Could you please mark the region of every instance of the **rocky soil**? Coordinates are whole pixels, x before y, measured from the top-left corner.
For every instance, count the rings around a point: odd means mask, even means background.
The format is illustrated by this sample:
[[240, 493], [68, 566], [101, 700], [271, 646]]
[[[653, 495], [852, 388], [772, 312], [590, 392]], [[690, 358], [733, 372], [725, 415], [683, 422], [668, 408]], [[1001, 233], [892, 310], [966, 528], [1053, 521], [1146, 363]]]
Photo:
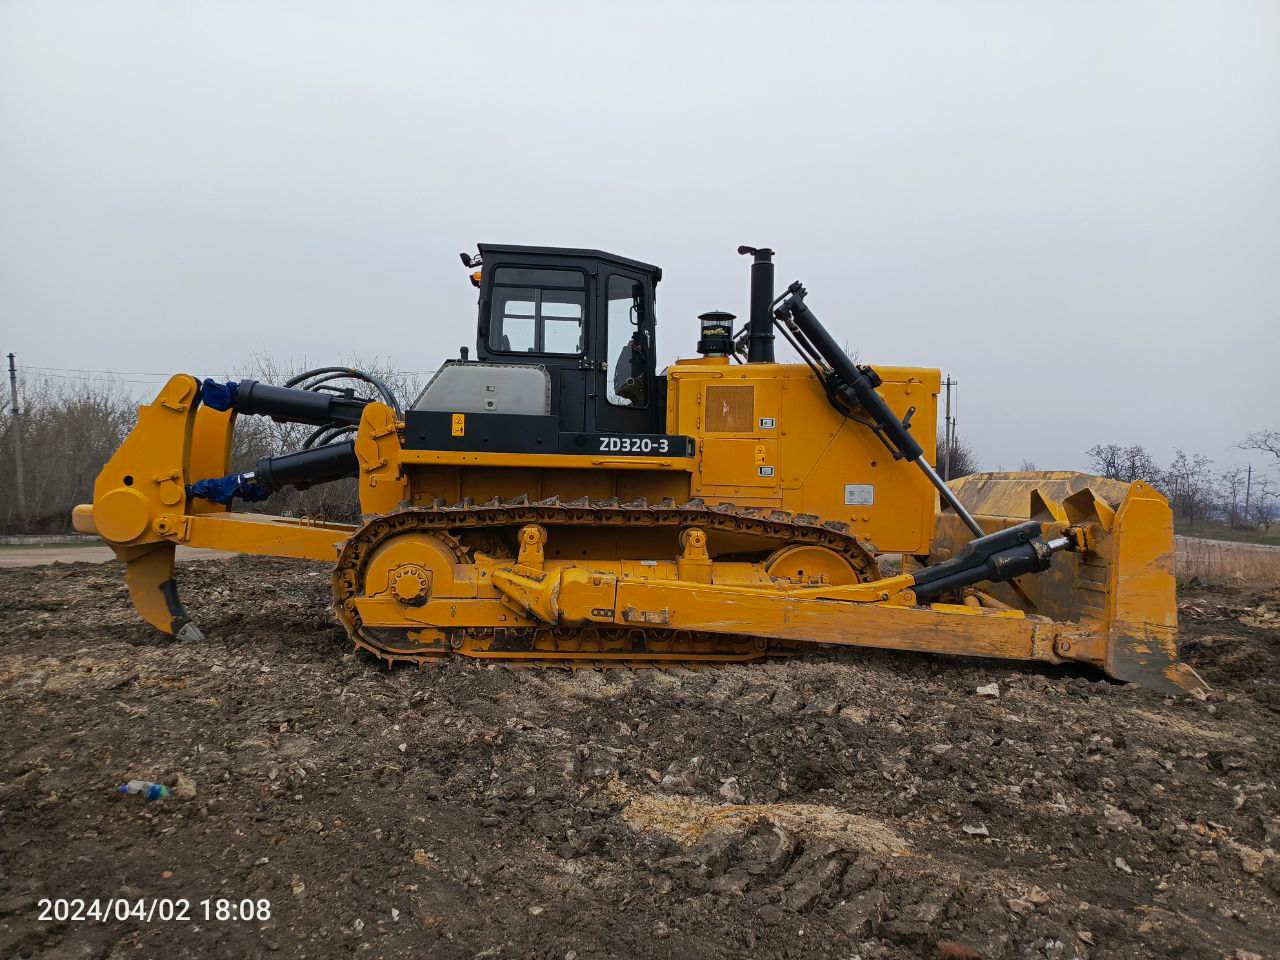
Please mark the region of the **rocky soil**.
[[[1207, 698], [1169, 697], [1071, 672], [986, 661], [855, 651], [698, 673], [527, 671], [456, 662], [425, 670], [390, 670], [350, 650], [327, 612], [328, 574], [317, 566], [223, 558], [182, 565], [183, 594], [207, 638], [199, 643], [162, 642], [134, 616], [115, 565], [59, 564], [0, 573], [0, 957], [238, 957], [695, 958], [1247, 958], [1280, 956], [1280, 761], [1280, 591], [1188, 590], [1180, 602], [1184, 656], [1215, 688]], [[41, 898], [189, 899], [190, 921], [40, 921]], [[198, 903], [207, 898], [270, 900], [270, 919], [204, 921]], [[113, 792], [131, 777], [175, 786], [176, 795], [152, 803]], [[994, 682], [998, 698], [976, 693]]]

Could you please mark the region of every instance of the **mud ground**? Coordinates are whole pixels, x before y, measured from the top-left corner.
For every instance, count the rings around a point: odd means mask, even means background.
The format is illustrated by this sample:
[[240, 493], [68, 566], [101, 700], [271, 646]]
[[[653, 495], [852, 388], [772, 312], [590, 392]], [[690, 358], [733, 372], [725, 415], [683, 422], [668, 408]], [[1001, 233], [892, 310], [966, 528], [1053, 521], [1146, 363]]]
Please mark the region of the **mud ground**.
[[[1180, 604], [1184, 655], [1215, 687], [1207, 699], [1173, 698], [1064, 671], [930, 656], [853, 651], [709, 672], [537, 672], [455, 662], [427, 670], [389, 670], [350, 649], [328, 615], [326, 571], [276, 560], [191, 561], [180, 569], [187, 604], [207, 635], [201, 643], [162, 642], [133, 616], [115, 565], [57, 564], [0, 573], [0, 957], [440, 957], [585, 959], [603, 957], [1010, 958], [1277, 957], [1280, 947], [1280, 800], [1276, 788], [1280, 710], [1280, 591], [1186, 590]], [[40, 898], [176, 899], [269, 899], [269, 921], [40, 922]], [[181, 785], [184, 796], [148, 803], [112, 791], [129, 777]], [[998, 700], [975, 693], [994, 681]]]

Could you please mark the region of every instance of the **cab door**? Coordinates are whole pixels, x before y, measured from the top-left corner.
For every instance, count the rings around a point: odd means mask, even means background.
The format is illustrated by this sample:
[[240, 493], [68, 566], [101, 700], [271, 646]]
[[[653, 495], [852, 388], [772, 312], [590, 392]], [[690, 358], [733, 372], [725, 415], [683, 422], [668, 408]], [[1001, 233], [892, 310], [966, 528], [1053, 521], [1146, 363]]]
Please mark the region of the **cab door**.
[[588, 416], [594, 411], [594, 423], [589, 429], [599, 433], [661, 433], [657, 423], [655, 385], [656, 347], [652, 284], [643, 273], [602, 265], [597, 286], [596, 342], [602, 345], [596, 356], [601, 359], [594, 377]]

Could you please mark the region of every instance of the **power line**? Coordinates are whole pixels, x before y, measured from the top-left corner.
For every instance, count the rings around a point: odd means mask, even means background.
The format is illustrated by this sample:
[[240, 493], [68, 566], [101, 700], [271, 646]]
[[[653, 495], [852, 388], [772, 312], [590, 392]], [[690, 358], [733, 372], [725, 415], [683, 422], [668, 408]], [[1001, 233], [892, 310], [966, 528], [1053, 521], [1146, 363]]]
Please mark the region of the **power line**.
[[53, 371], [67, 373], [102, 374], [130, 376], [144, 376], [166, 378], [172, 374], [140, 371], [124, 371], [102, 370], [87, 368], [64, 368], [33, 365], [20, 365], [20, 369], [40, 371]]
[[[73, 380], [85, 379], [106, 380], [119, 380], [122, 375], [108, 374], [76, 373], [59, 373], [37, 370], [33, 371], [24, 367], [17, 368], [35, 377], [49, 377]], [[125, 381], [132, 382], [164, 383], [160, 378], [153, 379]]]
[[[17, 369], [34, 371], [85, 374], [98, 374], [116, 376], [146, 376], [167, 379], [173, 375], [174, 371], [167, 372], [131, 371], [119, 371], [88, 368], [64, 368], [26, 364], [20, 364]], [[438, 372], [439, 367], [428, 370], [397, 370], [392, 372], [407, 375], [426, 375]]]
[[[166, 382], [174, 373], [159, 373], [140, 371], [125, 371], [101, 370], [90, 368], [65, 368], [25, 364], [16, 368], [31, 376], [41, 378], [53, 378], [65, 381], [80, 382], [89, 382], [156, 387]], [[393, 370], [393, 374], [406, 377], [430, 377], [438, 373], [438, 369], [415, 371]], [[136, 379], [142, 377], [155, 379]]]
[[28, 372], [37, 377], [46, 377], [72, 381], [93, 381], [109, 383], [127, 383], [154, 386], [162, 384], [164, 380], [149, 380], [127, 379], [112, 375], [98, 375], [86, 373], [78, 374], [70, 374], [56, 373], [39, 370], [33, 371], [26, 367], [18, 367], [24, 371]]

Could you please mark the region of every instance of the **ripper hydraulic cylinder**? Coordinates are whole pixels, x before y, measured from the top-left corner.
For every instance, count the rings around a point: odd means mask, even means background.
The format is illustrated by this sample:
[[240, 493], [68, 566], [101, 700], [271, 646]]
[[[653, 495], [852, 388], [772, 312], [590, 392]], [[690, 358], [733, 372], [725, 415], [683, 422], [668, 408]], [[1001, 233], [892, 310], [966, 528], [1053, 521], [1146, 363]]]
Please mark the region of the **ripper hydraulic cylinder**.
[[279, 387], [252, 380], [245, 380], [238, 383], [235, 392], [234, 406], [238, 413], [268, 416], [278, 421], [316, 426], [358, 424], [367, 401], [334, 393]]
[[290, 453], [260, 458], [254, 466], [253, 478], [273, 491], [288, 486], [303, 488], [344, 478], [358, 476], [358, 466], [353, 440], [300, 450]]

